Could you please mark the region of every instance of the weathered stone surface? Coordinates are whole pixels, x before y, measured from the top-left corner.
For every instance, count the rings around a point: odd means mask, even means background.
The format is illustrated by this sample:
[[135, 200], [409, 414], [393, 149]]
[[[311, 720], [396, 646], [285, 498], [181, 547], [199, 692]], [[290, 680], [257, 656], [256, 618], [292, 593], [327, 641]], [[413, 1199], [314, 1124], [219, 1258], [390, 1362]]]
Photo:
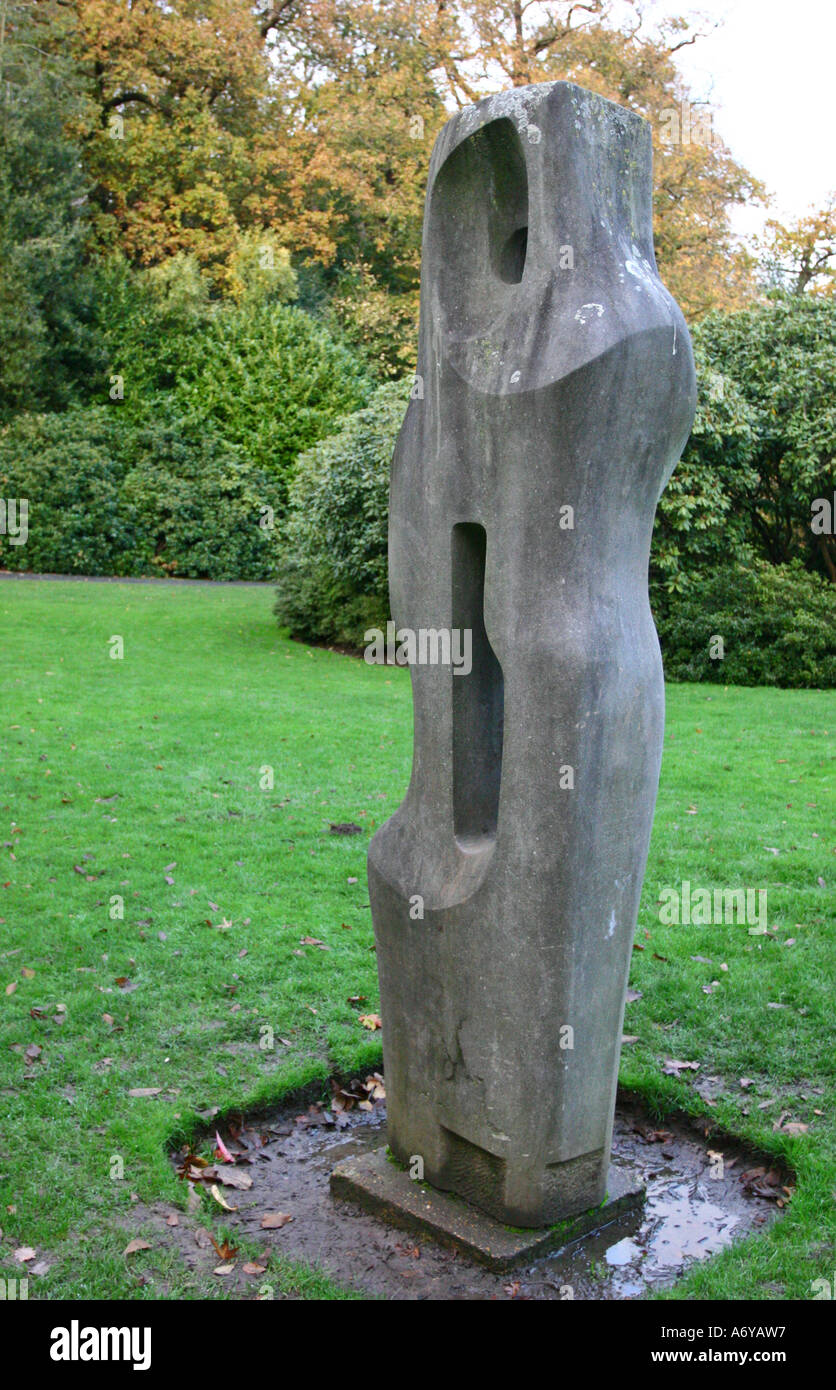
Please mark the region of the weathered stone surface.
[[598, 1206], [547, 1228], [513, 1230], [456, 1197], [451, 1197], [422, 1182], [413, 1181], [406, 1171], [394, 1164], [383, 1148], [340, 1162], [329, 1177], [332, 1196], [353, 1203], [403, 1229], [428, 1236], [499, 1272], [558, 1250], [585, 1235], [601, 1229], [643, 1203], [645, 1188], [631, 1168], [610, 1166], [605, 1200]]
[[393, 617], [400, 628], [473, 629], [473, 671], [466, 677], [441, 664], [412, 667], [415, 728], [413, 776], [404, 803], [371, 841], [369, 879], [381, 989], [390, 1144], [401, 1162], [420, 1154], [427, 1179], [513, 1226], [544, 1226], [600, 1204], [605, 1193], [625, 991], [658, 780], [664, 720], [661, 656], [647, 598], [647, 564], [655, 506], [691, 429], [695, 392], [692, 351], [682, 315], [658, 278], [651, 241], [651, 133], [642, 118], [567, 83], [514, 90], [464, 110], [443, 128], [432, 157], [424, 231], [419, 371], [423, 393], [411, 401], [394, 455], [391, 486], [390, 583]]

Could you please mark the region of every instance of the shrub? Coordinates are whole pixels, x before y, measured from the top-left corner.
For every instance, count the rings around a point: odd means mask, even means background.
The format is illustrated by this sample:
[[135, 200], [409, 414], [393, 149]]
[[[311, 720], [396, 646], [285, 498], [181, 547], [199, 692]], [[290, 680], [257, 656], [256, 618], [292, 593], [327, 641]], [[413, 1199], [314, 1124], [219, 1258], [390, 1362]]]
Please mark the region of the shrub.
[[290, 493], [287, 518], [283, 530], [275, 611], [280, 623], [298, 636], [360, 646], [366, 628], [385, 624], [388, 614], [387, 556], [389, 472], [393, 448], [409, 396], [410, 383], [406, 380], [384, 384], [376, 390], [367, 407], [348, 416], [339, 432], [300, 456]]
[[261, 471], [274, 477], [285, 494], [298, 455], [334, 430], [341, 417], [366, 402], [373, 384], [353, 353], [301, 309], [276, 303], [238, 306], [225, 305], [182, 345], [172, 392], [175, 411], [202, 428], [211, 428]]
[[116, 405], [73, 410], [60, 414], [19, 416], [0, 436], [0, 495], [29, 500], [28, 540], [13, 547], [7, 537], [0, 536], [0, 564], [12, 569], [97, 575], [165, 575], [219, 579], [271, 579], [275, 573], [275, 533], [268, 524], [281, 503], [279, 487], [212, 432], [199, 429], [165, 412], [152, 424], [135, 423]]
[[134, 460], [122, 484], [123, 505], [142, 521], [142, 532], [134, 551], [139, 573], [161, 573], [190, 578], [269, 580], [276, 576], [274, 516], [281, 504], [281, 492], [274, 480], [245, 460], [216, 435], [176, 418], [147, 426], [137, 431], [132, 450]]
[[113, 377], [122, 377], [124, 396], [118, 406], [131, 421], [148, 421], [163, 409], [194, 428], [220, 437], [246, 461], [278, 481], [283, 503], [297, 455], [337, 428], [340, 418], [365, 403], [374, 386], [367, 368], [343, 341], [303, 310], [280, 302], [282, 294], [290, 293], [294, 282], [284, 254], [268, 240], [265, 247], [273, 252], [274, 270], [260, 270], [257, 241], [242, 242], [241, 301], [209, 301], [206, 284], [193, 257], [180, 254], [147, 271], [134, 272], [121, 257], [113, 257], [98, 267], [99, 329], [104, 366], [90, 386], [90, 404], [107, 403]]
[[[684, 592], [664, 600], [656, 617], [668, 680], [708, 681], [748, 686], [763, 685], [798, 688], [832, 688], [836, 683], [836, 588], [795, 561], [775, 566], [746, 554], [744, 560], [692, 576]], [[711, 658], [711, 642], [721, 637], [724, 656]]]
[[139, 537], [138, 518], [122, 505], [119, 489], [121, 469], [116, 459], [112, 412], [103, 406], [60, 413], [20, 415], [0, 433], [0, 496], [29, 500], [28, 538], [25, 544], [12, 546], [8, 538], [0, 535], [0, 564], [10, 569], [95, 575], [132, 573], [130, 557]]

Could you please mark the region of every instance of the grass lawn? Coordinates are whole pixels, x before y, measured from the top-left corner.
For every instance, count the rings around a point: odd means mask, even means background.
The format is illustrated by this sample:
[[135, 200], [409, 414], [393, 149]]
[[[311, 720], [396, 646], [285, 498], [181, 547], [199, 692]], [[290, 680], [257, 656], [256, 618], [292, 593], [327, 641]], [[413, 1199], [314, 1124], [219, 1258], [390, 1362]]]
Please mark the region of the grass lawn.
[[[0, 686], [0, 1277], [20, 1277], [13, 1250], [32, 1246], [50, 1270], [30, 1283], [30, 1297], [225, 1297], [222, 1280], [204, 1280], [158, 1249], [122, 1256], [138, 1225], [136, 1201], [182, 1205], [186, 1197], [166, 1158], [167, 1144], [190, 1133], [197, 1112], [277, 1098], [306, 1081], [380, 1062], [379, 1036], [365, 1030], [349, 996], [366, 995], [365, 1011], [379, 1007], [364, 862], [368, 835], [331, 836], [329, 822], [354, 821], [370, 833], [397, 806], [408, 781], [411, 752], [409, 676], [279, 638], [267, 588], [10, 581], [0, 584], [3, 665]], [[788, 1161], [798, 1177], [787, 1213], [768, 1230], [694, 1269], [673, 1296], [809, 1298], [811, 1282], [836, 1271], [836, 1096], [834, 898], [836, 839], [832, 778], [836, 701], [832, 693], [669, 686], [665, 758], [631, 982], [642, 997], [628, 1005], [621, 1080], [657, 1108], [699, 1112]], [[661, 890], [687, 880], [696, 887], [768, 888], [768, 936], [752, 936], [745, 925], [664, 926], [657, 917]], [[327, 1278], [288, 1266], [277, 1270], [281, 1287], [315, 1297], [336, 1293]], [[700, 1071], [664, 1076], [664, 1058], [698, 1061]], [[125, 642], [122, 660], [109, 656], [116, 635]], [[154, 1097], [130, 1097], [136, 1088], [162, 1088]]]

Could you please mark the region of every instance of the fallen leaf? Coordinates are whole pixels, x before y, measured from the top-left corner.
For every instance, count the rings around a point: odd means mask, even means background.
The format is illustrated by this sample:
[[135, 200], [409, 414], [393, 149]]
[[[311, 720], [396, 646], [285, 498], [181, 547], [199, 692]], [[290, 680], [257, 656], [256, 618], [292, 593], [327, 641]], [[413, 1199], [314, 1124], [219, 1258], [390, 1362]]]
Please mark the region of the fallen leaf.
[[639, 1041], [639, 1035], [629, 1035], [623, 1034], [621, 1039], [622, 1045], [631, 1045]]
[[229, 1212], [233, 1212], [237, 1210], [237, 1208], [232, 1206], [227, 1203], [216, 1185], [213, 1184], [210, 1189], [210, 1192], [212, 1196], [223, 1209]]
[[167, 1216], [166, 1224], [170, 1227], [175, 1227], [179, 1226], [179, 1215], [176, 1213], [172, 1213]]
[[238, 1248], [231, 1245], [226, 1237], [220, 1245], [210, 1236], [211, 1243], [219, 1257], [225, 1261], [233, 1259], [238, 1254]]
[[8, 996], [12, 995], [17, 989], [17, 982], [13, 981], [6, 986], [5, 990], [5, 994]]
[[163, 1088], [159, 1087], [147, 1087], [145, 1088], [133, 1088], [128, 1091], [128, 1095], [135, 1098], [149, 1098], [160, 1094]]
[[235, 1267], [233, 1263], [226, 1263], [218, 1266], [212, 1271], [215, 1276], [225, 1277], [229, 1275], [233, 1272]]
[[17, 1262], [24, 1263], [36, 1259], [36, 1251], [31, 1247], [20, 1247], [14, 1251], [14, 1257]]
[[626, 1003], [630, 1003], [635, 1002], [642, 998], [642, 992], [631, 988], [628, 988], [626, 995]]
[[291, 1215], [279, 1212], [265, 1214], [260, 1223], [262, 1228], [267, 1229], [280, 1229], [293, 1219]]
[[663, 1069], [664, 1074], [677, 1076], [684, 1070], [698, 1071], [701, 1065], [694, 1061], [683, 1061], [675, 1059], [666, 1058]]
[[234, 1163], [233, 1157], [223, 1142], [216, 1128], [216, 1144], [214, 1152], [214, 1157], [219, 1157], [224, 1161], [228, 1163]]
[[248, 1261], [242, 1267], [242, 1273], [249, 1275], [262, 1275], [266, 1270], [267, 1266]]
[[124, 1257], [141, 1250], [152, 1248], [148, 1242], [140, 1238], [136, 1238], [131, 1240], [123, 1252]]
[[225, 1167], [221, 1169], [215, 1168], [206, 1168], [202, 1175], [206, 1180], [213, 1179], [219, 1181], [225, 1186], [229, 1186], [241, 1190], [247, 1190], [253, 1186], [253, 1178], [237, 1167]]
[[371, 1031], [375, 1031], [382, 1028], [382, 1020], [378, 1014], [367, 1014], [365, 1015], [360, 1015], [359, 1021], [363, 1027]]

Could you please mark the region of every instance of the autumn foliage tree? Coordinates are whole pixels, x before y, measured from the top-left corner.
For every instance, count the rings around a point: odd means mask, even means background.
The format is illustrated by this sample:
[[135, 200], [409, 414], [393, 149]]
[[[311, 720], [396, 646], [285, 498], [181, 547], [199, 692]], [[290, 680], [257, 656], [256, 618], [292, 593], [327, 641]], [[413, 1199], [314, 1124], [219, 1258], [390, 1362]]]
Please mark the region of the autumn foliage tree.
[[260, 6], [240, 0], [127, 0], [64, 0], [72, 21], [72, 50], [85, 79], [88, 104], [80, 136], [91, 187], [95, 245], [120, 248], [136, 264], [148, 265], [179, 252], [193, 253], [220, 292], [228, 288], [237, 241], [244, 231], [269, 226], [300, 267], [309, 267], [332, 311], [385, 372], [401, 373], [411, 363], [417, 306], [423, 200], [432, 141], [452, 108], [510, 86], [561, 79], [573, 80], [641, 113], [651, 121], [656, 151], [655, 223], [659, 266], [669, 285], [692, 318], [714, 307], [737, 307], [753, 294], [752, 266], [731, 235], [728, 210], [761, 191], [725, 148], [703, 107], [697, 122], [674, 63], [677, 49], [699, 37], [680, 19], [648, 31], [637, 5], [631, 24], [617, 23], [610, 0], [546, 3], [518, 0], [291, 0]]

